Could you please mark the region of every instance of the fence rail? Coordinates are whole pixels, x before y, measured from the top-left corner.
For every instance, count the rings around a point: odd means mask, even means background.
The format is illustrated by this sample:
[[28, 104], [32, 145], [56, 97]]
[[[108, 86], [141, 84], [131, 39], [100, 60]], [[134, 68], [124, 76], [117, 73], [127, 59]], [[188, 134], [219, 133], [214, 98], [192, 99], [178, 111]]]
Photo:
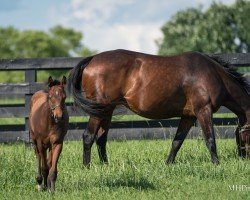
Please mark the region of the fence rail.
[[[25, 99], [25, 104], [10, 105], [12, 104], [0, 105], [0, 118], [10, 118], [17, 117], [25, 118], [25, 125], [0, 125], [0, 142], [8, 142], [20, 140], [23, 141], [29, 141], [28, 127], [28, 118], [30, 99], [33, 93], [43, 88], [43, 84], [37, 82], [37, 70], [69, 70], [84, 58], [77, 58], [47, 58], [25, 59], [0, 59], [0, 70], [10, 71], [15, 70], [25, 70], [25, 83], [11, 84], [13, 83], [0, 83], [0, 98], [10, 94], [19, 95], [23, 95]], [[157, 138], [171, 138], [175, 131], [179, 121], [178, 119], [170, 119], [166, 120], [153, 120], [131, 121], [122, 121], [112, 122], [111, 129], [109, 132], [109, 139], [137, 139], [142, 138], [146, 139]], [[208, 56], [216, 58], [225, 63], [236, 66], [250, 66], [250, 53], [242, 54], [238, 53], [236, 54], [208, 54]], [[219, 125], [216, 129], [217, 136], [222, 138], [229, 137], [233, 137], [235, 126], [238, 121], [234, 118], [215, 118], [214, 121], [215, 125]], [[86, 123], [71, 123], [66, 139], [72, 140], [81, 139], [81, 135], [86, 126]], [[86, 116], [84, 112], [77, 110], [68, 102], [67, 107], [70, 116]], [[115, 114], [126, 115], [133, 115], [132, 112], [124, 108], [115, 109]], [[191, 131], [188, 137], [196, 137], [200, 135], [200, 128], [196, 126]], [[219, 110], [219, 113], [229, 113], [231, 112], [227, 109], [223, 107]]]

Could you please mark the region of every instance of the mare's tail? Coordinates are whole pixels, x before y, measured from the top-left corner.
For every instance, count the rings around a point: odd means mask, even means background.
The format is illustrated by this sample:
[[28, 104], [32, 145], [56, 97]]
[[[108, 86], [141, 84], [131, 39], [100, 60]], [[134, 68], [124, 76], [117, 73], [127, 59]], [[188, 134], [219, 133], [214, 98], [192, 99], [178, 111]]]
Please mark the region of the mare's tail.
[[103, 118], [107, 117], [108, 114], [110, 109], [110, 105], [104, 105], [91, 100], [86, 98], [84, 92], [82, 88], [82, 77], [83, 71], [88, 64], [90, 63], [94, 56], [91, 56], [84, 59], [77, 64], [71, 71], [68, 78], [68, 87], [69, 91], [72, 91], [73, 96], [75, 104], [75, 105], [80, 106], [83, 110], [85, 112], [91, 116]]

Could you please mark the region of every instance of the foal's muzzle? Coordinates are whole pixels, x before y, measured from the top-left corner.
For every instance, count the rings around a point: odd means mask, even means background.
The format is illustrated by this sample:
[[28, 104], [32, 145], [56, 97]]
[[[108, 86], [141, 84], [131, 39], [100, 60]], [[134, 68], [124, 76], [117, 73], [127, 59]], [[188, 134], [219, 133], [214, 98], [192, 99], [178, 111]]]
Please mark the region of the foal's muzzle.
[[63, 112], [62, 110], [61, 112], [58, 116], [58, 113], [55, 112], [56, 108], [61, 108], [61, 105], [59, 104], [57, 105], [56, 105], [52, 107], [51, 106], [52, 116], [54, 118], [55, 122], [56, 123], [60, 122], [62, 120]]
[[56, 123], [60, 122], [62, 119], [62, 117], [56, 117], [55, 115], [54, 119]]

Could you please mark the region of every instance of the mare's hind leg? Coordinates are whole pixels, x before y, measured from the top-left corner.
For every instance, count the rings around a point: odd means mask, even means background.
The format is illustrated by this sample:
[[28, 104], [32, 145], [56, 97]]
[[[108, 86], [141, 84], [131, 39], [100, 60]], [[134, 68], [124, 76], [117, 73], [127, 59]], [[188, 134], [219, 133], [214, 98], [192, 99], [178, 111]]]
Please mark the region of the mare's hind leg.
[[212, 110], [210, 105], [208, 103], [207, 105], [201, 108], [196, 112], [196, 116], [201, 126], [204, 136], [207, 148], [208, 148], [211, 155], [212, 162], [215, 164], [219, 164], [219, 162], [216, 147], [214, 131], [213, 127], [212, 116]]
[[177, 153], [186, 137], [189, 131], [194, 124], [196, 120], [196, 118], [194, 117], [182, 117], [179, 124], [175, 137], [172, 143], [172, 147], [169, 155], [166, 161], [166, 164], [170, 164], [173, 163], [177, 154]]
[[95, 139], [97, 133], [100, 127], [101, 121], [101, 119], [92, 117], [90, 117], [87, 127], [87, 128], [83, 134], [83, 163], [84, 167], [88, 167], [89, 168], [90, 161], [91, 157], [91, 148]]
[[101, 161], [105, 162], [109, 161], [107, 160], [106, 149], [107, 135], [111, 120], [112, 113], [111, 111], [110, 117], [106, 119], [103, 119], [94, 117], [90, 117], [86, 131], [83, 134], [83, 164], [84, 166], [89, 168], [91, 157], [91, 148], [96, 137], [99, 136], [97, 139], [98, 152], [100, 157]]
[[99, 156], [101, 162], [104, 163], [108, 164], [108, 160], [106, 150], [107, 137], [109, 128], [111, 123], [111, 117], [107, 119], [103, 119], [101, 122], [100, 127], [97, 134], [96, 138], [96, 142]]

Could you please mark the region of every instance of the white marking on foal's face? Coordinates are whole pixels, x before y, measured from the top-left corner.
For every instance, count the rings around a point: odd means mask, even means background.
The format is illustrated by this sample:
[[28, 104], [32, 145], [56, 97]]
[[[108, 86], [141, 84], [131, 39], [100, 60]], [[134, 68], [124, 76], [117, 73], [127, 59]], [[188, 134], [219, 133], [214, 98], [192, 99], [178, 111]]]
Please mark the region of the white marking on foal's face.
[[56, 93], [57, 97], [59, 93], [57, 90]]

